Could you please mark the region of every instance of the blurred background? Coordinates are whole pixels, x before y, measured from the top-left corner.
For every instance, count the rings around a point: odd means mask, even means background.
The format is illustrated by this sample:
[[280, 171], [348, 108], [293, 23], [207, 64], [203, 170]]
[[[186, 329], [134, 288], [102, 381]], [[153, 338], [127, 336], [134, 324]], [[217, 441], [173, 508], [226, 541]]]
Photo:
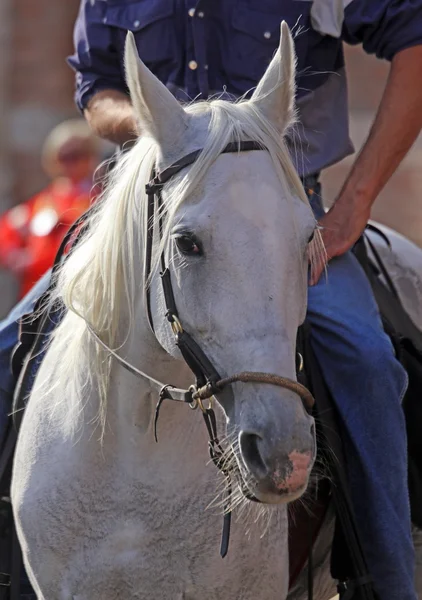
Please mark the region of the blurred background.
[[[0, 213], [32, 198], [44, 190], [52, 180], [52, 172], [46, 166], [42, 156], [46, 138], [57, 125], [69, 119], [79, 118], [73, 102], [73, 75], [64, 58], [72, 52], [72, 29], [80, 0], [53, 1], [49, 0], [0, 0]], [[422, 140], [420, 138], [402, 166], [378, 200], [373, 211], [373, 218], [394, 228], [422, 246]], [[357, 149], [365, 138], [384, 86], [388, 68], [387, 64], [365, 55], [360, 49], [347, 47], [346, 52], [349, 71], [349, 90], [351, 114], [351, 133]], [[16, 275], [3, 267], [0, 271], [0, 319], [22, 294], [22, 283]], [[323, 177], [326, 198], [328, 203], [334, 199], [351, 162], [351, 157], [326, 172]], [[74, 141], [63, 150], [57, 141], [53, 152], [63, 151], [66, 161], [74, 160], [76, 151]], [[5, 235], [0, 229], [0, 247], [5, 245]], [[23, 218], [22, 214], [15, 212], [15, 218]], [[86, 156], [86, 143], [82, 152]], [[107, 151], [99, 148], [99, 154]], [[47, 226], [45, 218], [42, 225]], [[66, 144], [71, 136], [67, 135]]]

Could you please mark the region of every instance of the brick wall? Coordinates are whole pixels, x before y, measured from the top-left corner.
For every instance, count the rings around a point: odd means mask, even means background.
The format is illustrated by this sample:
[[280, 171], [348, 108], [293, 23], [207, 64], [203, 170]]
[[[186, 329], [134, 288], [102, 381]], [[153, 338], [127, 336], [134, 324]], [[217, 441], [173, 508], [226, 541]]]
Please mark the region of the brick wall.
[[0, 81], [2, 84], [0, 86], [0, 208], [8, 203], [11, 196], [11, 190], [12, 176], [10, 168], [9, 153], [8, 124], [8, 114], [9, 102], [8, 85], [10, 70], [10, 53], [11, 31], [12, 0], [3, 0], [0, 4]]
[[[64, 58], [72, 51], [72, 30], [80, 0], [0, 0], [0, 212], [17, 203], [28, 198], [47, 182], [40, 166], [39, 154], [42, 143], [49, 131], [58, 123], [64, 119], [77, 114], [73, 102], [73, 75]], [[16, 295], [16, 283], [8, 273], [0, 270], [0, 318], [14, 302]]]
[[10, 110], [9, 115], [9, 130], [12, 161], [14, 165], [13, 202], [25, 199], [44, 184], [45, 177], [40, 168], [39, 157], [39, 150], [46, 135], [56, 124], [69, 116], [76, 114], [73, 102], [73, 74], [65, 62], [65, 58], [72, 50], [72, 29], [80, 0], [53, 1], [49, 0], [13, 0], [10, 70], [9, 95]]

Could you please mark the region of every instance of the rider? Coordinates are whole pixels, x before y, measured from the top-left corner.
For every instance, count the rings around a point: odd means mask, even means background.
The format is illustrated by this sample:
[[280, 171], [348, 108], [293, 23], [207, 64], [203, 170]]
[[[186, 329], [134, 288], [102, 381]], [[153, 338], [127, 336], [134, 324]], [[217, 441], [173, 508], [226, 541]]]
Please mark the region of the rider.
[[[407, 386], [406, 374], [396, 359], [389, 338], [385, 335], [369, 283], [351, 250], [369, 219], [371, 205], [411, 146], [422, 127], [422, 2], [385, 0], [230, 0], [161, 0], [155, 3], [144, 0], [82, 0], [75, 30], [75, 53], [69, 60], [76, 73], [76, 103], [96, 133], [120, 146], [135, 137], [137, 126], [124, 78], [123, 53], [126, 31], [133, 30], [141, 58], [178, 99], [185, 102], [224, 91], [230, 97], [238, 97], [250, 91], [262, 76], [277, 46], [281, 19], [297, 30], [295, 42], [298, 59], [298, 127], [292, 145], [294, 159], [320, 223], [329, 259], [328, 280], [315, 277], [309, 288], [308, 318], [312, 326], [312, 342], [324, 375], [348, 433], [345, 440], [352, 499], [375, 588], [380, 600], [416, 600], [413, 550], [408, 499], [406, 434], [401, 402]], [[361, 43], [366, 51], [391, 61], [390, 75], [371, 131], [347, 178], [333, 208], [325, 214], [320, 199], [319, 173], [352, 152], [348, 131], [347, 89], [342, 42]], [[13, 339], [14, 318], [26, 308], [25, 302], [2, 327]], [[0, 358], [9, 354], [3, 333], [0, 339]]]

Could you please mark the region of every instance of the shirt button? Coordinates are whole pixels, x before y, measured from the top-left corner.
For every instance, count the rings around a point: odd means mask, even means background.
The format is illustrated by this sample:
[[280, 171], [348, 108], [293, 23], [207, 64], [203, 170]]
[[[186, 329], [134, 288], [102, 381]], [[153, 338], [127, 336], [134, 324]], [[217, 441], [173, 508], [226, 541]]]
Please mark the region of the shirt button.
[[270, 39], [271, 37], [271, 32], [267, 31], [265, 33], [264, 31], [264, 36], [266, 39]]
[[199, 11], [197, 16], [199, 17], [197, 18], [202, 18], [204, 17], [204, 13], [203, 11]]
[[190, 10], [189, 8], [188, 14], [190, 17], [194, 17], [195, 13], [195, 8], [191, 8]]
[[196, 70], [198, 66], [197, 62], [193, 60], [188, 63], [188, 65], [189, 69], [194, 70]]
[[135, 20], [133, 23], [133, 25], [135, 28], [139, 27], [140, 23], [140, 21], [139, 20]]

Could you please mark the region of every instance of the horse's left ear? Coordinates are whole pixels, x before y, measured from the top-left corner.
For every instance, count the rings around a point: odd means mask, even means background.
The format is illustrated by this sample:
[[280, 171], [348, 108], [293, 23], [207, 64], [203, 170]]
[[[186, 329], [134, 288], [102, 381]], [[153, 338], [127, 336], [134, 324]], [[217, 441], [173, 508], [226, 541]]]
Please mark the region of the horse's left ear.
[[139, 125], [140, 133], [146, 133], [155, 139], [164, 150], [172, 148], [186, 131], [187, 127], [188, 116], [180, 104], [163, 84], [157, 79], [140, 59], [138, 53], [133, 33], [128, 31], [125, 47], [125, 64], [126, 80]]
[[295, 120], [295, 96], [296, 88], [295, 84], [296, 64], [296, 57], [293, 38], [287, 24], [284, 20], [281, 24], [281, 34], [279, 47], [266, 71], [255, 90], [252, 96], [251, 100], [259, 109], [277, 128], [282, 134]]

